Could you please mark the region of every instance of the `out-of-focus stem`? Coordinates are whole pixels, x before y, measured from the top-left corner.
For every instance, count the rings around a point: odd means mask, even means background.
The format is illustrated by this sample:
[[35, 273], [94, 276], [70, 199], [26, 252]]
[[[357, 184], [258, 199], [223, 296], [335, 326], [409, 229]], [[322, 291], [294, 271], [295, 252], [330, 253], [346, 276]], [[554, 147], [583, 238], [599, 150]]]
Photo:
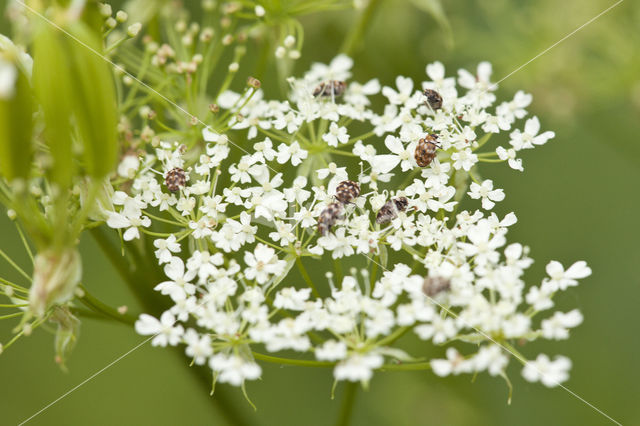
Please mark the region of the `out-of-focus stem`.
[[350, 423], [354, 405], [355, 404], [356, 394], [358, 387], [358, 382], [346, 382], [341, 406], [339, 416], [336, 422], [336, 426], [348, 426]]
[[351, 56], [354, 50], [360, 43], [371, 21], [381, 2], [381, 0], [370, 0], [369, 3], [365, 9], [361, 14], [357, 23], [351, 30], [345, 39], [340, 51], [345, 54]]

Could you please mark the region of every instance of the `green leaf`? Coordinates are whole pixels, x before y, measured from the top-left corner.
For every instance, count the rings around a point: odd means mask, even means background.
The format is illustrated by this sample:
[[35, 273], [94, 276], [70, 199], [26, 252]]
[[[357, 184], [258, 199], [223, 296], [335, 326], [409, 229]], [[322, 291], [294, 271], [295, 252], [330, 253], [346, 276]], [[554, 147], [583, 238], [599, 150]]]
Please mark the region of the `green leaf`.
[[33, 124], [32, 119], [33, 109], [31, 88], [27, 77], [21, 70], [17, 69], [17, 76], [14, 95], [8, 98], [0, 99], [0, 173], [9, 181], [19, 178], [26, 180], [30, 175], [32, 152], [32, 132]]

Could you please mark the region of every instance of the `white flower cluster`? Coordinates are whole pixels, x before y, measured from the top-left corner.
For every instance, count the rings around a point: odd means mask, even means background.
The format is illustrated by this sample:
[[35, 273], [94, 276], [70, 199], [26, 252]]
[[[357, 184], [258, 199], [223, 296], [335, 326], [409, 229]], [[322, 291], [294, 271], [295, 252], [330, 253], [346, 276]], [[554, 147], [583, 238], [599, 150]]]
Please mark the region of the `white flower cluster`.
[[[124, 175], [134, 178], [114, 194], [115, 211], [109, 213], [108, 226], [125, 229], [124, 240], [139, 238], [140, 232], [155, 238], [156, 256], [168, 278], [154, 288], [172, 299], [174, 305], [158, 319], [142, 314], [135, 327], [141, 335], [154, 335], [154, 346], [186, 344], [186, 353], [197, 365], [208, 362], [218, 381], [238, 385], [261, 376], [256, 359], [296, 360], [270, 357], [259, 352], [297, 351], [334, 366], [334, 379], [367, 382], [375, 370], [399, 362], [425, 364], [421, 354], [408, 354], [392, 345], [408, 331], [436, 345], [447, 345], [446, 358], [429, 360], [436, 375], [485, 372], [503, 376], [511, 356], [524, 360], [509, 343], [546, 339], [563, 339], [583, 320], [579, 311], [557, 312], [541, 320], [536, 315], [553, 307], [553, 297], [592, 272], [582, 261], [565, 270], [559, 262], [550, 262], [541, 285], [527, 287], [521, 277], [532, 262], [524, 245], [507, 243], [506, 234], [517, 218], [512, 212], [503, 218], [487, 211], [506, 197], [491, 180], [480, 180], [476, 163], [507, 161], [512, 168], [522, 170], [519, 152], [545, 143], [554, 132], [541, 133], [537, 117], [527, 119], [522, 130], [512, 128], [523, 117], [532, 97], [521, 92], [495, 107], [490, 64], [481, 62], [475, 75], [460, 69], [458, 79], [446, 77], [442, 63], [427, 65], [428, 80], [420, 86], [441, 95], [441, 103], [431, 104], [409, 78], [397, 77], [396, 88], [382, 87], [377, 80], [342, 85], [330, 83], [349, 81], [352, 60], [340, 55], [328, 65], [317, 64], [301, 79], [290, 79], [291, 101], [264, 101], [261, 90], [248, 90], [241, 94], [226, 92], [219, 99], [220, 107], [233, 113], [228, 129], [244, 130], [254, 149], [242, 154], [221, 129], [203, 128], [204, 147], [187, 150], [181, 144], [165, 142], [137, 162], [127, 158]], [[567, 379], [570, 361], [562, 356], [552, 361], [543, 353], [524, 365], [523, 376], [551, 387]], [[318, 220], [336, 200], [336, 186], [347, 179], [357, 182], [357, 195], [329, 222], [328, 232], [318, 232]], [[327, 257], [361, 265], [343, 277], [338, 269], [323, 282], [312, 282], [306, 268], [329, 264]], [[426, 168], [416, 163], [420, 140], [433, 133], [437, 139], [437, 155]], [[406, 198], [406, 208], [395, 208], [386, 224], [375, 217], [390, 199]], [[508, 145], [481, 152], [493, 134], [511, 130]], [[478, 200], [483, 210], [457, 211], [463, 196]], [[382, 113], [372, 111], [370, 97], [381, 93], [388, 101]], [[298, 266], [301, 278], [290, 271]]]

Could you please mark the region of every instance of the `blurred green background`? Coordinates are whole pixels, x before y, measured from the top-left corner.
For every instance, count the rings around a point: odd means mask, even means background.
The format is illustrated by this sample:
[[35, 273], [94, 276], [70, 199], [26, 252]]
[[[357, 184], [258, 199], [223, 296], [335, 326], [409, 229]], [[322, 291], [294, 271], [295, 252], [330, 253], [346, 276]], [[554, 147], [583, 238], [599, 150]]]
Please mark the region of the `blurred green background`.
[[[509, 234], [509, 240], [529, 245], [536, 262], [526, 277], [533, 283], [540, 282], [547, 261], [555, 258], [567, 265], [581, 258], [589, 262], [594, 274], [556, 299], [558, 308], [565, 311], [578, 307], [586, 319], [567, 341], [527, 345], [522, 352], [531, 355], [541, 352], [569, 355], [574, 364], [567, 387], [623, 424], [640, 424], [640, 369], [637, 364], [640, 345], [637, 314], [640, 301], [639, 189], [640, 179], [640, 4], [628, 0], [503, 82], [498, 99], [508, 99], [520, 88], [535, 95], [530, 112], [540, 117], [543, 129], [556, 131], [556, 137], [545, 146], [524, 154], [525, 174], [501, 164], [482, 167], [481, 172], [506, 190], [507, 197], [499, 206], [498, 214], [515, 211], [520, 219]], [[459, 66], [471, 70], [484, 59], [494, 64], [494, 80], [500, 79], [609, 6], [613, 1], [556, 0], [524, 1], [494, 0], [490, 2], [450, 1], [442, 5], [452, 31], [413, 5], [432, 1], [381, 1], [362, 45], [355, 53], [354, 78], [362, 82], [374, 77], [391, 86], [397, 74], [413, 77], [416, 82], [425, 78], [425, 64], [439, 59], [453, 76]], [[520, 377], [520, 368], [514, 360], [509, 371], [515, 389], [512, 404], [507, 406], [507, 387], [501, 379], [482, 374], [472, 383], [469, 376], [441, 379], [428, 372], [376, 373], [368, 392], [358, 392], [353, 421], [355, 425], [586, 425], [612, 424], [604, 417], [562, 389], [527, 383]], [[187, 360], [167, 350], [143, 346], [29, 422], [34, 425], [176, 425], [223, 424], [204, 386], [188, 371]], [[17, 424], [142, 341], [141, 337], [123, 325], [84, 319], [79, 343], [68, 363], [69, 373], [63, 373], [53, 362], [52, 336], [41, 329], [0, 355], [0, 424]], [[259, 410], [254, 413], [237, 388], [217, 387], [255, 425], [332, 425], [340, 408], [341, 385], [334, 400], [330, 400], [331, 371], [264, 365], [263, 380], [247, 384], [248, 392]], [[329, 61], [338, 50], [348, 29], [355, 24], [356, 13], [348, 11], [317, 14], [304, 18], [306, 45], [295, 72], [302, 73], [312, 61]], [[87, 288], [113, 306], [127, 305], [136, 313], [136, 304], [90, 237], [81, 242]], [[0, 247], [26, 267], [29, 263], [14, 229], [4, 214], [0, 219]], [[14, 323], [0, 321], [0, 341], [6, 342]], [[0, 261], [0, 276], [15, 277], [7, 264]], [[409, 340], [405, 344], [415, 350], [430, 351]], [[5, 19], [0, 32], [8, 33]]]

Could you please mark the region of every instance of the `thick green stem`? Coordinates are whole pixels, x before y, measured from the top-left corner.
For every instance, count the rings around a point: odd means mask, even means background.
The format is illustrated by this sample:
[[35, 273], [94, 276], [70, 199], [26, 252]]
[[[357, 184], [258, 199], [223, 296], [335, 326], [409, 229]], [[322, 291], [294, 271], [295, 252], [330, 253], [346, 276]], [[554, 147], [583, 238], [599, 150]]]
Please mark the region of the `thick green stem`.
[[341, 48], [341, 52], [351, 56], [360, 43], [365, 34], [368, 27], [375, 13], [381, 4], [381, 0], [370, 0], [365, 10], [362, 12], [356, 25], [352, 27], [351, 31], [347, 36]]
[[[235, 403], [228, 396], [224, 389], [220, 389], [220, 386], [216, 386], [215, 394], [211, 398], [211, 404], [214, 408], [224, 419], [229, 426], [244, 426], [252, 423], [242, 414], [242, 410], [238, 410]], [[195, 365], [189, 366], [184, 355], [184, 349], [181, 347], [174, 347], [173, 353], [176, 355], [177, 361], [187, 368], [192, 376], [206, 393], [206, 396], [210, 394], [212, 387], [212, 370], [206, 365], [201, 366]]]
[[296, 257], [296, 263], [303, 278], [312, 290], [313, 293], [316, 298], [320, 298], [320, 295], [316, 288], [305, 267], [304, 266], [300, 257]]
[[351, 418], [355, 402], [357, 389], [358, 389], [358, 382], [346, 382], [341, 406], [339, 416], [336, 422], [336, 426], [347, 426], [351, 423]]
[[[131, 255], [137, 256], [138, 267], [134, 272], [128, 265], [126, 260], [112, 244], [109, 237], [99, 228], [95, 228], [90, 231], [100, 247], [110, 260], [139, 302], [143, 310], [152, 314], [158, 314], [167, 309], [165, 297], [160, 298], [158, 293], [151, 291], [152, 287], [148, 281], [154, 280], [155, 271], [145, 270], [142, 256], [134, 250]], [[217, 390], [211, 406], [232, 426], [248, 424], [230, 400], [223, 390]], [[209, 394], [211, 388], [211, 370], [205, 366], [189, 366], [182, 347], [175, 347], [173, 352], [179, 357], [180, 364], [188, 369], [190, 373]]]

